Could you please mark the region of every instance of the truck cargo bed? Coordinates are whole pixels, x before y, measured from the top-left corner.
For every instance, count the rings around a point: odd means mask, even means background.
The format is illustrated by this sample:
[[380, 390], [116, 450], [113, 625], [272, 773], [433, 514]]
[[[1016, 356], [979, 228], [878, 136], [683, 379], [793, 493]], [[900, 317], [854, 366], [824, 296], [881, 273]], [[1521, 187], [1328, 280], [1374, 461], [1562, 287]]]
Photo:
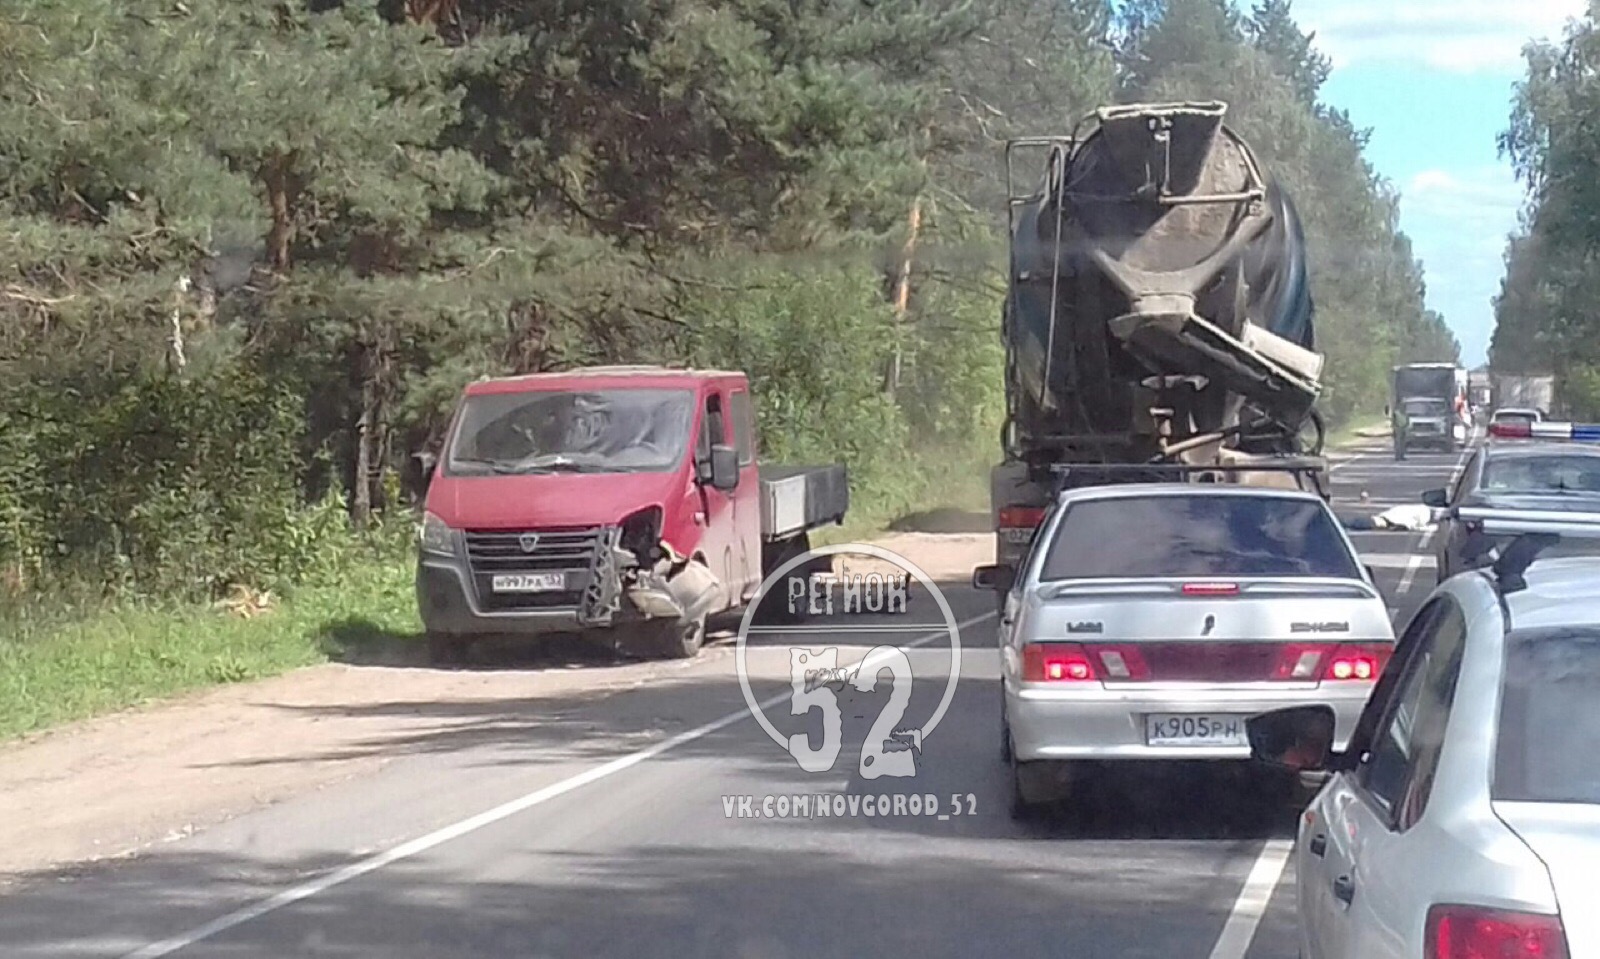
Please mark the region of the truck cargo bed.
[[805, 530], [842, 522], [849, 506], [849, 491], [846, 468], [838, 464], [822, 466], [760, 466], [759, 471], [760, 479], [762, 536], [767, 540], [784, 539]]

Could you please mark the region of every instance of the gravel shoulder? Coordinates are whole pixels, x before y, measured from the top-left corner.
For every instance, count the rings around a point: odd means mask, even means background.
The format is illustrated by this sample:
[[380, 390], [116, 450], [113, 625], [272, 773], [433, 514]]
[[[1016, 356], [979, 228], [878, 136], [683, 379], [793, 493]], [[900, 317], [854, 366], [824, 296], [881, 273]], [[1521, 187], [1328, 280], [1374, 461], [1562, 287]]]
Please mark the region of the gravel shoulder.
[[[231, 686], [63, 727], [0, 748], [0, 887], [28, 874], [135, 853], [298, 794], [372, 773], [405, 753], [418, 736], [448, 731], [448, 719], [369, 707], [419, 702], [493, 705], [583, 694], [602, 699], [686, 671], [733, 675], [728, 639], [688, 663], [575, 660], [488, 669], [438, 670], [416, 665], [319, 665], [256, 683]], [[966, 583], [973, 567], [992, 560], [992, 534], [897, 533], [872, 542], [911, 561], [938, 583]], [[843, 556], [835, 568], [847, 574], [871, 572], [872, 562]]]

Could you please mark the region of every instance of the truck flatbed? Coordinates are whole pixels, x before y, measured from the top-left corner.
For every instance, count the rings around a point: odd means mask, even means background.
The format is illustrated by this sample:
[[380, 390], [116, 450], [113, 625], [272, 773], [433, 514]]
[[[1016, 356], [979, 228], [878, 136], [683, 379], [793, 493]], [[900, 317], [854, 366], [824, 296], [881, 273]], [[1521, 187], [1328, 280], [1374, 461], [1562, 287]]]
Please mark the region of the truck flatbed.
[[847, 471], [842, 464], [819, 466], [759, 466], [762, 538], [770, 541], [789, 537], [805, 530], [842, 522], [850, 504]]

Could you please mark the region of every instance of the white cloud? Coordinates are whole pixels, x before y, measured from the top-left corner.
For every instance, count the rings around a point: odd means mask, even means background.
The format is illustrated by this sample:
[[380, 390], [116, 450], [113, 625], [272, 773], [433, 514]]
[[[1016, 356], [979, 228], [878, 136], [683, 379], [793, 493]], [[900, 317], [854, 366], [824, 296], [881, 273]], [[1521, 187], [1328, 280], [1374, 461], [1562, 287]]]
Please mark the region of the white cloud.
[[1587, 0], [1295, 0], [1292, 10], [1303, 29], [1315, 31], [1317, 45], [1339, 68], [1357, 62], [1411, 63], [1454, 73], [1495, 72], [1521, 72], [1521, 49], [1533, 38], [1559, 38], [1568, 20], [1585, 14]]
[[1429, 169], [1417, 174], [1401, 186], [1402, 215], [1420, 217], [1452, 230], [1470, 226], [1504, 226], [1505, 231], [1514, 228], [1524, 197], [1524, 190], [1508, 167], [1496, 165], [1472, 170]]

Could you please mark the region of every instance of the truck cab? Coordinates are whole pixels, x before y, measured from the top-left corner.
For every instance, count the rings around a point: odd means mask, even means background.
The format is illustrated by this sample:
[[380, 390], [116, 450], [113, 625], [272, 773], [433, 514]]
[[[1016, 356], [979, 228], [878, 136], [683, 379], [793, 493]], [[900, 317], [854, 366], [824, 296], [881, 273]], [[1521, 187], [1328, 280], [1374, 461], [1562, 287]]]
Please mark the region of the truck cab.
[[[775, 532], [764, 527], [764, 488], [758, 468], [754, 408], [744, 373], [640, 367], [605, 367], [478, 381], [466, 387], [449, 426], [428, 487], [420, 537], [416, 590], [433, 658], [458, 662], [475, 636], [605, 632], [613, 646], [642, 647], [657, 655], [684, 657], [699, 652], [707, 616], [749, 603], [777, 558], [808, 549], [804, 534], [822, 519], [814, 516]], [[843, 503], [827, 518], [842, 521]]]

